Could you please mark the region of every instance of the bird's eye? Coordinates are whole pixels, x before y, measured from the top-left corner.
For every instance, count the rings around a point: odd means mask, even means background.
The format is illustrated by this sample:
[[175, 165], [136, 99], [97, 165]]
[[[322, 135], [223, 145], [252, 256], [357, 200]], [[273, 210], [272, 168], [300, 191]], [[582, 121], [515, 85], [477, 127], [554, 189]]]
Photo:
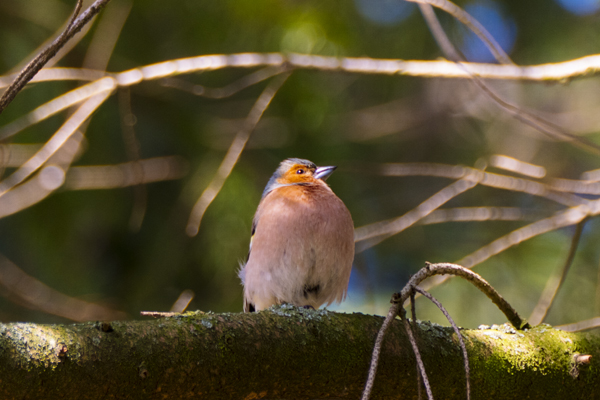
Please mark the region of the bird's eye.
[[298, 174], [304, 174], [305, 172], [305, 170], [303, 169], [299, 169], [295, 172]]

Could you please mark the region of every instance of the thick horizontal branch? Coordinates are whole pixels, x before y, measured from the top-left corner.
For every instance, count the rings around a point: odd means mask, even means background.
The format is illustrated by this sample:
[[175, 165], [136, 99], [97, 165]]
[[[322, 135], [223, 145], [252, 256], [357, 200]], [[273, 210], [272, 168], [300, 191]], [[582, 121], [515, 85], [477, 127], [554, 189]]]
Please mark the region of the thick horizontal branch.
[[[384, 318], [359, 314], [341, 314], [320, 310], [307, 310], [283, 306], [263, 312], [250, 314], [220, 314], [188, 313], [158, 320], [64, 325], [0, 324], [0, 399], [18, 399], [191, 398], [229, 399], [234, 398], [359, 398], [366, 380], [373, 343]], [[590, 399], [600, 384], [600, 374], [593, 373], [597, 368], [577, 364], [577, 354], [599, 354], [600, 338], [558, 331], [547, 326], [516, 332], [509, 324], [495, 329], [462, 331], [470, 358], [472, 398], [509, 399], [517, 392], [519, 398], [570, 399]], [[462, 355], [453, 329], [421, 322], [416, 334], [435, 398], [464, 399], [464, 375]], [[397, 320], [392, 323], [383, 344], [379, 370], [374, 387], [373, 398], [416, 398], [417, 392], [414, 357], [401, 322]], [[598, 364], [593, 357], [590, 364]]]

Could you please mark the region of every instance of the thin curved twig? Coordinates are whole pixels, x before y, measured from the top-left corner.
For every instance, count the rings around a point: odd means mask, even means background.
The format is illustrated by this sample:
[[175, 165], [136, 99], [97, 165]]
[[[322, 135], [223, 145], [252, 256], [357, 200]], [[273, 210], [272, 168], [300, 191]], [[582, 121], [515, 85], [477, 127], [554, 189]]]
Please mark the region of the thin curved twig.
[[[448, 312], [437, 299], [428, 292], [422, 289], [415, 285], [414, 290], [427, 298], [431, 301], [437, 306], [447, 319], [450, 323], [454, 330], [457, 336], [463, 355], [465, 369], [466, 381], [466, 395], [467, 400], [470, 400], [470, 370], [467, 350], [460, 330]], [[414, 296], [411, 296], [411, 303], [414, 304]]]
[[[429, 381], [418, 347], [409, 322], [406, 316], [406, 312], [404, 308], [400, 308], [400, 316], [402, 320], [414, 353], [415, 354], [416, 364], [426, 390], [427, 396], [429, 400], [433, 400], [434, 399]], [[364, 394], [362, 400], [368, 400], [369, 396], [368, 395], [365, 399]]]
[[[439, 8], [451, 15], [472, 31], [476, 35], [480, 38], [493, 55], [497, 61], [503, 64], [509, 64], [514, 65], [514, 63], [490, 33], [485, 28], [481, 23], [457, 5], [447, 0], [406, 0], [406, 1], [418, 3], [421, 11], [425, 18], [437, 42], [443, 50], [454, 49], [447, 38], [438, 22], [430, 23], [434, 21], [438, 21], [434, 13], [432, 19], [430, 12], [433, 12], [431, 6]], [[458, 52], [453, 50], [452, 53], [458, 56]]]
[[[412, 291], [410, 297], [411, 314], [412, 322], [411, 327], [413, 331], [413, 335], [417, 338], [417, 329], [418, 327], [416, 314], [415, 297], [415, 291]], [[420, 372], [420, 368], [419, 364], [415, 364], [417, 365], [417, 373], [418, 395], [418, 400], [422, 400], [422, 390], [423, 378]], [[429, 385], [428, 381], [426, 385]]]

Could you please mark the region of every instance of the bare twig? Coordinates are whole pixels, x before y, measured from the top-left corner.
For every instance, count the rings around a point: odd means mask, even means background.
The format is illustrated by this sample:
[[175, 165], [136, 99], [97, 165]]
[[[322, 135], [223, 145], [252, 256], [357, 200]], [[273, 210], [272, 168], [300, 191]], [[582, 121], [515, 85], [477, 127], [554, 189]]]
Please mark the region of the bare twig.
[[[435, 304], [442, 312], [447, 319], [450, 323], [454, 330], [457, 336], [463, 355], [465, 370], [466, 382], [466, 386], [467, 400], [471, 399], [470, 398], [470, 371], [467, 350], [460, 330], [448, 312], [436, 298], [432, 296], [429, 292], [425, 291], [417, 286], [415, 286], [414, 290], [427, 298]], [[414, 295], [411, 298], [411, 304], [414, 304]]]
[[[600, 55], [593, 55], [561, 63], [519, 67], [508, 65], [497, 65], [470, 63], [456, 63], [449, 61], [419, 61], [389, 60], [365, 58], [337, 58], [302, 54], [256, 53], [242, 53], [227, 55], [211, 55], [172, 60], [128, 70], [114, 75], [117, 86], [131, 86], [147, 80], [160, 79], [180, 74], [229, 68], [280, 67], [287, 65], [299, 69], [312, 69], [326, 71], [341, 71], [360, 74], [406, 75], [413, 76], [473, 79], [475, 77], [494, 79], [506, 79], [544, 81], [561, 81], [578, 77], [594, 75], [600, 68]], [[98, 80], [59, 97], [36, 109], [28, 115], [0, 128], [0, 140], [6, 139], [19, 131], [83, 100], [92, 96], [97, 87]], [[76, 72], [70, 69], [53, 69], [46, 73], [42, 71], [48, 80], [67, 79], [76, 79], [89, 80], [101, 73], [94, 71], [84, 71]]]
[[541, 213], [535, 210], [523, 210], [517, 207], [487, 207], [460, 207], [436, 210], [418, 222], [419, 224], [424, 225], [435, 224], [449, 222], [495, 221], [510, 221], [535, 220]]
[[[415, 297], [415, 290], [410, 295], [410, 300], [411, 312], [413, 335], [417, 338], [417, 329], [418, 327], [416, 314]], [[420, 373], [420, 368], [417, 363], [417, 371], [418, 395], [418, 399], [421, 400], [422, 398], [422, 381], [423, 379]]]
[[583, 229], [588, 219], [584, 219], [577, 224], [571, 243], [570, 249], [566, 260], [560, 271], [558, 271], [549, 278], [536, 306], [529, 317], [529, 322], [533, 325], [538, 325], [544, 321], [550, 309], [557, 294], [565, 280], [574, 259], [582, 234]]
[[195, 204], [190, 215], [186, 229], [186, 233], [190, 236], [194, 236], [198, 233], [201, 220], [206, 210], [220, 191], [225, 181], [236, 164], [250, 136], [279, 89], [291, 74], [291, 72], [287, 72], [275, 78], [265, 89], [256, 101], [246, 120], [245, 126], [235, 137], [217, 172], [210, 183]]
[[[377, 335], [373, 350], [370, 367], [366, 384], [361, 399], [364, 400], [368, 400], [373, 387], [380, 357], [382, 345], [385, 334], [390, 324], [398, 314], [399, 309], [393, 297], [393, 304], [388, 313]], [[397, 297], [400, 295], [396, 294], [393, 296]]]
[[4, 110], [17, 94], [29, 81], [45, 64], [49, 59], [53, 57], [64, 44], [70, 39], [100, 11], [110, 0], [97, 0], [87, 9], [80, 15], [79, 14], [83, 0], [78, 0], [76, 7], [70, 22], [65, 30], [53, 43], [26, 66], [9, 87], [5, 91], [0, 99], [0, 114]]
[[[415, 354], [416, 364], [418, 368], [421, 377], [426, 390], [427, 396], [429, 400], [433, 400], [434, 399], [429, 381], [418, 347], [409, 322], [406, 316], [406, 312], [404, 308], [400, 308], [400, 316], [402, 320], [414, 353]], [[365, 397], [363, 393], [363, 400], [368, 400], [370, 393]]]
[[[107, 73], [103, 71], [91, 70], [80, 68], [68, 68], [59, 67], [55, 68], [45, 68], [41, 70], [29, 81], [30, 83], [37, 82], [62, 81], [72, 80], [89, 81], [95, 81], [107, 75]], [[10, 75], [0, 76], [0, 89], [9, 86], [16, 77], [18, 75]]]
[[112, 92], [117, 87], [117, 82], [113, 77], [106, 76], [59, 96], [36, 108], [27, 114], [0, 128], [0, 141], [4, 141], [14, 135], [26, 128], [44, 120], [57, 113], [94, 96], [108, 91]]

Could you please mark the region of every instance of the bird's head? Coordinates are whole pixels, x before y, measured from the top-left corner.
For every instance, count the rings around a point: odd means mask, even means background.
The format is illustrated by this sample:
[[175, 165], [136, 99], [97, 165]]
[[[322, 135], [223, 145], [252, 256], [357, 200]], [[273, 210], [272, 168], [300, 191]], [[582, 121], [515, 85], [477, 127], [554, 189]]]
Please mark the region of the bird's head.
[[325, 181], [337, 167], [333, 166], [318, 167], [312, 162], [308, 160], [296, 158], [292, 158], [282, 161], [277, 169], [269, 181], [262, 196], [279, 187], [300, 184], [305, 184], [318, 183], [318, 181]]

